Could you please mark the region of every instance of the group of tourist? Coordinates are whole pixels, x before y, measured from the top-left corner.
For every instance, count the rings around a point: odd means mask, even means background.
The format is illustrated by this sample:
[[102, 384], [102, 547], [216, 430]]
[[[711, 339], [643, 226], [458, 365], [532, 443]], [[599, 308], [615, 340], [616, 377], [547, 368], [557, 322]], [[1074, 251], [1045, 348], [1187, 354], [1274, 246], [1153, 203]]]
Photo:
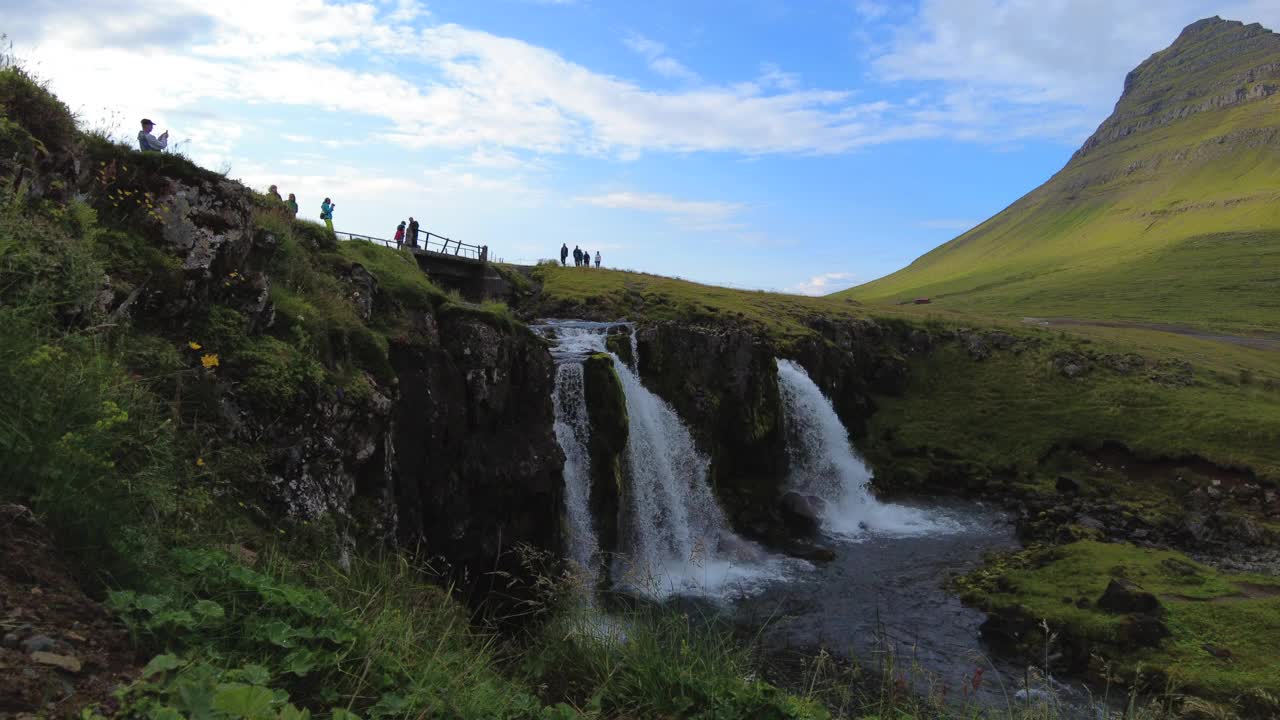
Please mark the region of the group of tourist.
[[[580, 249], [576, 244], [572, 254], [575, 263], [575, 267], [591, 268], [592, 259], [590, 251]], [[562, 266], [567, 266], [567, 259], [570, 253], [565, 243], [560, 250], [560, 259]], [[596, 251], [594, 258], [595, 267], [600, 268], [602, 259], [600, 252]]]
[[397, 249], [407, 246], [412, 249], [419, 249], [418, 239], [420, 230], [419, 222], [414, 217], [410, 216], [407, 223], [402, 220], [397, 227], [394, 236]]

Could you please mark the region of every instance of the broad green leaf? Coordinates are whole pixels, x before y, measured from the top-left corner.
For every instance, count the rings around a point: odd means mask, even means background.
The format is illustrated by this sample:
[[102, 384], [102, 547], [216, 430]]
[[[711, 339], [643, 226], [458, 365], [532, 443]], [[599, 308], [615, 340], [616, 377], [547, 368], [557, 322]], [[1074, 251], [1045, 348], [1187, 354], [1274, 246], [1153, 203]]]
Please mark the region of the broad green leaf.
[[136, 598], [135, 606], [152, 614], [156, 614], [169, 604], [169, 598], [163, 596], [151, 595], [141, 595]]
[[268, 688], [235, 683], [220, 686], [214, 695], [213, 706], [217, 710], [228, 713], [235, 717], [252, 720], [272, 715], [273, 694]]
[[181, 712], [174, 708], [167, 706], [152, 709], [148, 715], [151, 720], [185, 720]]
[[176, 628], [189, 629], [194, 628], [197, 624], [195, 619], [190, 612], [183, 610], [174, 610], [157, 613], [146, 625], [150, 629], [162, 628], [167, 626]]
[[361, 720], [360, 716], [343, 708], [334, 708], [331, 716], [333, 720]]
[[317, 653], [312, 650], [304, 648], [293, 649], [283, 660], [285, 672], [300, 676], [304, 676], [318, 665]]
[[279, 720], [310, 720], [310, 711], [306, 709], [300, 710], [290, 703], [281, 709], [279, 715]]
[[108, 595], [107, 607], [115, 612], [121, 612], [133, 609], [136, 605], [137, 597], [136, 593], [132, 591], [112, 591]]
[[176, 655], [170, 654], [163, 654], [154, 657], [146, 664], [141, 673], [141, 677], [146, 678], [150, 677], [155, 674], [169, 671], [177, 668], [181, 666], [182, 662]]
[[205, 619], [219, 619], [225, 617], [225, 612], [222, 606], [214, 601], [206, 600], [200, 600], [193, 605], [192, 611], [197, 615]]
[[267, 640], [273, 644], [282, 647], [289, 648], [295, 645], [293, 641], [294, 631], [292, 627], [285, 623], [277, 620], [267, 623], [260, 628], [260, 631]]

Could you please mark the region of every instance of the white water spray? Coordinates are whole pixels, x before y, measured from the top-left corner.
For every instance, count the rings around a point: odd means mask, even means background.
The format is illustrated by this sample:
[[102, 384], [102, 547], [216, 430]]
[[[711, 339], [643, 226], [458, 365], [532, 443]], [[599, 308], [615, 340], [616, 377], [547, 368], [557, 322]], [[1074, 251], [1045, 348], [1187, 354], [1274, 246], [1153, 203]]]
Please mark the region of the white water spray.
[[852, 449], [847, 432], [830, 402], [801, 366], [789, 360], [779, 359], [777, 363], [780, 392], [784, 411], [791, 468], [790, 485], [797, 492], [815, 496], [826, 502], [822, 511], [823, 527], [830, 532], [847, 536], [857, 536], [869, 531], [892, 535], [910, 535], [941, 532], [954, 528], [953, 523], [912, 508], [878, 502], [869, 490], [871, 472]]

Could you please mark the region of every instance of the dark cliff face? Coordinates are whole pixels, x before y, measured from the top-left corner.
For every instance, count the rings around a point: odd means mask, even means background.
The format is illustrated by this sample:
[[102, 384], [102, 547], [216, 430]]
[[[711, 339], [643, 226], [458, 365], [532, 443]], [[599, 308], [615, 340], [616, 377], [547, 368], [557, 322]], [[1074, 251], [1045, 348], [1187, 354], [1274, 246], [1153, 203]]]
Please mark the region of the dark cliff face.
[[775, 496], [779, 478], [786, 476], [787, 460], [774, 357], [778, 353], [769, 341], [744, 329], [666, 322], [640, 327], [637, 338], [641, 376], [649, 388], [672, 405], [689, 426], [700, 446], [712, 459], [712, 484], [723, 497], [742, 494], [756, 501]]
[[1133, 134], [1165, 125], [1194, 114], [1265, 98], [1280, 90], [1280, 37], [1258, 24], [1249, 25], [1214, 17], [1198, 21], [1186, 27], [1171, 46], [1153, 55], [1127, 75], [1123, 93], [1112, 114], [1083, 145], [1072, 159], [1083, 157], [1095, 149]]
[[175, 416], [207, 438], [206, 452], [230, 458], [221, 471], [219, 492], [253, 508], [266, 526], [309, 533], [341, 562], [357, 541], [393, 543], [447, 563], [454, 577], [481, 600], [498, 570], [521, 572], [516, 549], [522, 542], [553, 552], [561, 551], [562, 456], [553, 435], [553, 365], [545, 343], [516, 322], [446, 298], [411, 270], [397, 265], [397, 256], [370, 257], [345, 251], [323, 227], [294, 220], [243, 186], [169, 154], [140, 154], [104, 141], [87, 140], [83, 161], [68, 162], [60, 182], [80, 189], [109, 230], [103, 241], [110, 253], [95, 310], [166, 353], [177, 351], [199, 368], [202, 353], [211, 363], [158, 389], [173, 400]]
[[524, 329], [510, 332], [466, 316], [445, 316], [424, 345], [392, 348], [392, 361], [399, 379], [399, 394], [393, 408], [394, 482], [400, 542], [448, 560], [458, 578], [487, 587], [494, 578], [484, 575], [494, 570], [520, 571], [513, 549], [522, 542], [558, 552], [562, 545], [562, 455], [553, 435], [553, 364], [543, 342]]
[[798, 361], [828, 396], [853, 436], [857, 436], [875, 409], [873, 395], [901, 393], [906, 379], [905, 353], [928, 350], [930, 342], [926, 334], [868, 320], [834, 322], [816, 318], [811, 321], [815, 335], [780, 348], [771, 338], [739, 328], [665, 322], [642, 327], [638, 336], [641, 374], [647, 386], [673, 405], [692, 430], [700, 446], [711, 456], [713, 485], [738, 529], [763, 540], [785, 536], [778, 503], [785, 490], [788, 470], [784, 409], [781, 404], [775, 359], [783, 356]]

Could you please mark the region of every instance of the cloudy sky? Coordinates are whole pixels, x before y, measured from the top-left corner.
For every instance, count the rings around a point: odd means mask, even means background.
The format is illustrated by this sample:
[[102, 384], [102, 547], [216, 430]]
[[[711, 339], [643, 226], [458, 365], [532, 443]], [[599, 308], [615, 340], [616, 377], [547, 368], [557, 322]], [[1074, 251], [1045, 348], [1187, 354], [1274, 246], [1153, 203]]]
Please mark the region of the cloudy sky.
[[317, 216], [324, 195], [335, 198], [337, 229], [386, 237], [411, 213], [434, 232], [489, 246], [495, 256], [524, 263], [555, 255], [562, 241], [602, 253], [604, 264], [738, 286], [824, 294], [886, 274], [1000, 209], [1049, 177], [1111, 110], [1128, 69], [1171, 42], [1185, 24], [1214, 14], [1280, 28], [1278, 0], [793, 0], [363, 0], [160, 0], [0, 0], [0, 25], [25, 63], [78, 112], [85, 126], [132, 140], [144, 115], [171, 131], [171, 147], [262, 190], [271, 182], [299, 196], [305, 216]]

